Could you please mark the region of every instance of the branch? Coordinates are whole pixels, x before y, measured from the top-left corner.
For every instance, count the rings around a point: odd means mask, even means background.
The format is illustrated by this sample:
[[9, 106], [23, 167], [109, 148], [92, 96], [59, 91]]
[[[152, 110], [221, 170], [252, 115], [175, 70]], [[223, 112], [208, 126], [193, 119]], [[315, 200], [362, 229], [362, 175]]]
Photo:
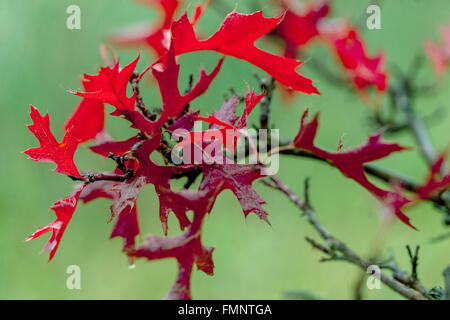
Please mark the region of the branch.
[[86, 184], [101, 180], [114, 181], [122, 182], [131, 177], [133, 175], [127, 174], [120, 175], [118, 174], [110, 173], [104, 172], [106, 173], [100, 173], [90, 172], [82, 175], [87, 179], [85, 180], [84, 180]]
[[416, 280], [418, 279], [417, 275], [418, 259], [418, 254], [420, 247], [421, 246], [416, 246], [416, 249], [414, 255], [409, 245], [407, 245], [407, 248], [411, 263], [412, 269], [411, 273], [411, 277]]
[[[363, 167], [365, 172], [370, 175], [380, 180], [389, 183], [396, 181], [402, 189], [413, 192], [416, 192], [421, 185], [418, 181], [404, 176], [374, 164], [364, 164]], [[291, 143], [290, 142], [284, 141], [280, 141], [280, 148], [279, 153], [282, 154], [303, 157], [309, 158], [321, 161], [329, 164], [327, 160], [316, 155], [316, 154], [306, 151], [297, 149], [287, 148], [281, 148], [287, 146]], [[448, 205], [447, 201], [440, 196], [432, 196], [427, 199], [440, 206], [447, 208], [449, 204]]]
[[[320, 244], [310, 238], [306, 238], [308, 242], [312, 244], [314, 248], [318, 249], [329, 256], [320, 261], [333, 261], [340, 260], [349, 262], [359, 267], [365, 271], [370, 264], [370, 263], [362, 258], [349, 248], [346, 244], [335, 237], [321, 224], [315, 211], [308, 201], [308, 190], [309, 186], [308, 179], [305, 180], [305, 201], [303, 201], [276, 176], [271, 176], [270, 178], [273, 183], [272, 186], [286, 195], [307, 217], [310, 224], [314, 227], [321, 237], [326, 242], [326, 246]], [[380, 279], [382, 282], [401, 295], [406, 298], [414, 300], [422, 300], [427, 298], [419, 292], [406, 286], [397, 280], [381, 272]]]
[[273, 93], [275, 89], [275, 80], [273, 77], [269, 80], [261, 77], [255, 72], [254, 75], [265, 95], [260, 102], [261, 109], [260, 122], [260, 129], [268, 129], [269, 116], [270, 108], [269, 109], [272, 99]]
[[148, 120], [155, 121], [156, 119], [158, 114], [155, 112], [150, 111], [146, 106], [140, 93], [139, 84], [140, 80], [142, 76], [135, 72], [131, 76], [129, 81], [136, 96], [136, 105], [137, 107]]
[[[374, 114], [372, 118], [378, 125], [388, 125], [391, 131], [399, 131], [405, 129], [410, 129], [420, 149], [428, 164], [433, 164], [436, 158], [436, 153], [424, 123], [415, 113], [412, 106], [412, 102], [413, 98], [421, 94], [425, 94], [435, 87], [434, 83], [430, 85], [422, 86], [413, 84], [422, 65], [423, 57], [421, 54], [415, 57], [413, 61], [411, 71], [404, 75], [400, 70], [397, 72], [400, 76], [400, 81], [397, 86], [391, 85], [388, 90], [394, 108], [402, 112], [405, 117], [405, 122], [397, 124], [390, 121], [386, 122], [382, 120], [378, 110], [374, 110]], [[307, 63], [334, 85], [351, 88], [347, 80], [333, 73], [323, 64], [312, 59]]]
[[412, 132], [421, 151], [430, 166], [435, 162], [436, 154], [425, 126], [422, 120], [415, 115], [412, 105], [411, 97], [414, 95], [410, 92], [414, 90], [409, 89], [409, 80], [405, 79], [396, 87], [391, 87], [389, 90], [396, 107], [405, 114], [408, 127]]
[[392, 254], [391, 254], [389, 259], [387, 263], [381, 263], [380, 266], [381, 269], [388, 269], [392, 271], [394, 279], [411, 288], [419, 292], [424, 296], [428, 298], [428, 290], [420, 282], [417, 277], [417, 273], [418, 247], [416, 247], [416, 251], [414, 255], [413, 255], [409, 246], [406, 247], [410, 256], [412, 271], [411, 275], [401, 269], [396, 262]]

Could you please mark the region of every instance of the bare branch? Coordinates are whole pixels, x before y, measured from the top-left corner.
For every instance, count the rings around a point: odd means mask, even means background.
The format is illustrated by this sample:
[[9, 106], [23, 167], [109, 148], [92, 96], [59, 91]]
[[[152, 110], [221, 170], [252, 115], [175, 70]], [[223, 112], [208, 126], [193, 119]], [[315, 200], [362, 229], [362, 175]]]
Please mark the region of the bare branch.
[[157, 113], [153, 112], [150, 111], [146, 106], [140, 93], [139, 84], [141, 77], [138, 73], [133, 73], [129, 80], [133, 90], [136, 96], [136, 106], [142, 113], [146, 118], [152, 121], [156, 120], [157, 116]]
[[[307, 237], [307, 241], [312, 244], [314, 248], [318, 249], [329, 256], [320, 261], [334, 261], [339, 260], [346, 261], [366, 270], [370, 263], [362, 258], [348, 247], [346, 244], [335, 237], [321, 224], [315, 211], [309, 203], [303, 201], [286, 185], [276, 176], [271, 176], [270, 178], [279, 191], [285, 194], [307, 217], [309, 222], [316, 230], [320, 235], [322, 239], [326, 242], [327, 246], [325, 246]], [[384, 273], [380, 273], [380, 280], [395, 291], [406, 298], [414, 300], [422, 300], [427, 298], [423, 294], [414, 289], [408, 287], [396, 279], [390, 277]], [[309, 185], [307, 179], [305, 182], [305, 192], [307, 192]]]

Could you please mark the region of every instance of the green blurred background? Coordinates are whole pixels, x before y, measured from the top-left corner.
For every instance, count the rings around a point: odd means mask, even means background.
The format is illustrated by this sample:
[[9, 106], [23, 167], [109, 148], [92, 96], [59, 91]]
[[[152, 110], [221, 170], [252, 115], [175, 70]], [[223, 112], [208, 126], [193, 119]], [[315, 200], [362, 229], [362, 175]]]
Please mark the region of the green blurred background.
[[[38, 143], [26, 127], [29, 122], [29, 103], [38, 107], [41, 113], [49, 112], [52, 129], [59, 141], [63, 134], [62, 124], [80, 100], [65, 90], [80, 88], [79, 78], [84, 72], [94, 73], [101, 63], [98, 47], [113, 30], [137, 22], [155, 20], [157, 12], [128, 0], [66, 0], [50, 1], [2, 0], [0, 4], [0, 113], [3, 162], [0, 173], [0, 299], [158, 299], [163, 297], [171, 286], [176, 273], [176, 261], [170, 260], [149, 262], [139, 259], [134, 270], [130, 270], [119, 239], [108, 240], [112, 225], [107, 224], [110, 201], [101, 199], [87, 205], [80, 204], [65, 234], [54, 260], [47, 264], [48, 254], [39, 254], [48, 236], [25, 244], [24, 239], [35, 230], [35, 226], [43, 226], [55, 219], [49, 205], [70, 193], [73, 184], [67, 178], [52, 171], [54, 164], [32, 162], [21, 152]], [[193, 275], [192, 292], [194, 299], [281, 299], [290, 290], [305, 290], [324, 298], [337, 299], [353, 298], [354, 283], [361, 273], [356, 267], [342, 262], [319, 263], [320, 253], [311, 249], [303, 237], [308, 236], [318, 239], [315, 231], [286, 198], [257, 182], [254, 187], [266, 200], [272, 228], [252, 214], [245, 220], [236, 198], [228, 190], [219, 197], [211, 215], [205, 219], [203, 242], [214, 247], [215, 275], [211, 277], [196, 270]], [[303, 177], [312, 176], [312, 202], [325, 226], [364, 257], [369, 253], [380, 224], [378, 204], [370, 194], [329, 166], [308, 159], [282, 158], [279, 175], [295, 191], [301, 194]], [[368, 120], [368, 110], [356, 96], [338, 87], [332, 86], [306, 63], [301, 69], [302, 73], [316, 80], [321, 96], [300, 96], [293, 102], [283, 102], [278, 91], [272, 106], [271, 121], [280, 131], [281, 137], [293, 137], [298, 129], [300, 115], [305, 108], [321, 111], [321, 127], [318, 134], [318, 144], [334, 150], [343, 134], [346, 148], [362, 143], [374, 129]], [[423, 51], [424, 39], [437, 38], [437, 27], [450, 20], [450, 2], [446, 0], [423, 1], [398, 0], [384, 2], [382, 6], [382, 30], [362, 31], [372, 53], [381, 48], [387, 53], [389, 67], [408, 68], [417, 52]], [[426, 203], [408, 212], [418, 232], [396, 221], [384, 240], [384, 247], [392, 250], [403, 268], [410, 269], [405, 244], [421, 246], [419, 276], [428, 287], [443, 285], [442, 270], [450, 263], [450, 240], [431, 245], [429, 239], [445, 232], [441, 214]], [[206, 114], [221, 106], [223, 93], [231, 86], [241, 93], [246, 92], [246, 81], [253, 88], [256, 84], [251, 74], [256, 68], [240, 60], [227, 58], [224, 67], [208, 92], [192, 105]], [[161, 234], [157, 199], [152, 186], [142, 189], [138, 203], [142, 234]], [[421, 180], [426, 173], [426, 167], [417, 150], [392, 155], [378, 164]], [[180, 87], [184, 88], [190, 72], [197, 76], [201, 65], [210, 71], [219, 57], [213, 53], [194, 53], [181, 57]], [[418, 99], [416, 108], [425, 116], [440, 106], [447, 110], [450, 96], [448, 79], [443, 79], [440, 93]], [[368, 2], [359, 0], [335, 0], [335, 13], [359, 22], [364, 17]], [[86, 148], [79, 148], [75, 160], [80, 169], [110, 170], [114, 164], [90, 154]], [[430, 133], [436, 148], [441, 150], [449, 143], [449, 116], [431, 124]], [[199, 27], [207, 35], [217, 29], [225, 15], [211, 7], [200, 21]], [[125, 120], [107, 118], [108, 131], [116, 139], [126, 138], [131, 132]], [[81, 266], [82, 290], [68, 290], [66, 268], [73, 264]], [[66, 8], [73, 3], [81, 7], [81, 30], [68, 30]], [[147, 105], [158, 105], [160, 100], [157, 86], [149, 81], [142, 87]], [[337, 65], [320, 44], [309, 53], [309, 58], [324, 62], [337, 71]], [[382, 284], [382, 290], [365, 290], [365, 297], [371, 299], [398, 299], [398, 295]], [[258, 7], [267, 9], [266, 1], [228, 1], [241, 12], [250, 12]], [[386, 137], [412, 147], [415, 143], [407, 133]], [[117, 50], [123, 65], [138, 55], [132, 50]], [[424, 82], [434, 79], [428, 61], [419, 76]], [[142, 70], [152, 57], [145, 50], [137, 69]], [[172, 216], [169, 225], [174, 233], [178, 225]], [[186, 5], [191, 10], [195, 2]]]

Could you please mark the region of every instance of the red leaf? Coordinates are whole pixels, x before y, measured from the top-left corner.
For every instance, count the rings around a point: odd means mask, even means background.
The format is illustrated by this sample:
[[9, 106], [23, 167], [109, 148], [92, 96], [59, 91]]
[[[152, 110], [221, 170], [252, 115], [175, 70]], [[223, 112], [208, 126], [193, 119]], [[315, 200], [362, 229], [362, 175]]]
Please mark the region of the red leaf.
[[202, 68], [198, 82], [194, 86], [186, 95], [181, 96], [178, 87], [179, 66], [175, 60], [175, 54], [172, 46], [163, 58], [153, 66], [152, 72], [158, 83], [163, 103], [162, 113], [158, 120], [153, 124], [154, 130], [158, 130], [170, 118], [178, 115], [184, 107], [188, 105], [193, 100], [205, 92], [220, 70], [224, 59], [220, 59], [214, 70], [208, 75]]
[[334, 153], [329, 152], [315, 146], [314, 141], [318, 127], [318, 115], [317, 113], [311, 121], [307, 122], [308, 110], [306, 110], [301, 119], [301, 126], [297, 135], [293, 141], [293, 145], [297, 148], [309, 151], [322, 158], [327, 160], [330, 164], [336, 167], [345, 176], [354, 180], [370, 192], [393, 211], [401, 221], [414, 228], [410, 223], [408, 218], [400, 209], [410, 202], [407, 198], [397, 192], [388, 191], [380, 188], [371, 183], [367, 178], [363, 166], [366, 162], [371, 162], [386, 157], [395, 152], [407, 149], [397, 144], [386, 143], [381, 140], [381, 131], [369, 137], [368, 141], [364, 144], [358, 147]]
[[445, 159], [444, 154], [437, 159], [435, 163], [431, 166], [429, 175], [425, 183], [421, 187], [416, 190], [416, 192], [421, 199], [426, 199], [435, 194], [438, 194], [444, 191], [450, 187], [450, 174], [442, 175], [442, 169], [445, 165]]
[[[111, 208], [111, 216], [110, 220], [117, 216], [130, 214], [130, 213], [136, 205], [136, 201], [141, 187], [147, 184], [153, 184], [160, 200], [160, 216], [164, 232], [167, 233], [167, 216], [170, 211], [174, 212], [179, 220], [181, 228], [184, 228], [188, 223], [188, 218], [180, 213], [179, 207], [170, 206], [165, 197], [167, 196], [167, 190], [170, 190], [170, 179], [175, 173], [184, 172], [192, 169], [192, 167], [182, 166], [160, 166], [153, 162], [149, 157], [160, 145], [161, 141], [161, 134], [157, 134], [152, 139], [144, 141], [142, 145], [134, 153], [138, 163], [138, 167], [133, 177], [121, 182], [115, 182], [111, 187], [110, 191], [114, 194], [113, 198], [114, 202]], [[103, 196], [105, 195], [102, 190], [93, 190], [94, 195]]]
[[255, 107], [261, 100], [265, 95], [264, 93], [257, 95], [255, 93], [253, 89], [252, 91], [247, 93], [245, 97], [245, 106], [243, 114], [242, 114], [240, 119], [239, 119], [237, 127], [238, 129], [242, 129], [247, 127], [247, 119], [249, 115], [253, 110]]
[[[83, 98], [80, 103], [66, 122], [65, 129], [67, 130], [73, 127], [76, 135], [80, 142], [81, 143], [94, 138], [100, 133], [104, 132], [105, 117], [104, 104], [98, 100]], [[82, 81], [85, 91], [96, 91], [93, 87], [91, 83]]]
[[129, 255], [136, 257], [144, 257], [150, 260], [154, 260], [168, 258], [173, 258], [177, 259], [178, 265], [178, 274], [174, 284], [165, 299], [171, 299], [184, 300], [191, 299], [190, 286], [190, 282], [193, 265], [196, 264], [198, 269], [209, 275], [213, 275], [214, 264], [212, 258], [212, 253], [214, 249], [210, 247], [203, 246], [201, 240], [201, 229], [205, 215], [211, 210], [213, 203], [210, 199], [215, 199], [220, 188], [219, 184], [217, 189], [211, 189], [207, 191], [195, 192], [186, 190], [176, 193], [170, 192], [171, 201], [186, 207], [194, 211], [192, 224], [180, 235], [169, 237], [160, 237], [151, 235], [147, 238], [146, 242], [135, 250], [129, 252]]
[[[235, 113], [239, 101], [236, 95], [234, 96], [223, 105], [219, 112], [216, 113], [207, 117], [197, 116], [197, 120], [201, 120], [210, 123], [210, 130], [201, 132], [189, 131], [189, 136], [175, 147], [192, 144], [198, 142], [206, 142], [206, 136], [223, 145], [231, 152], [236, 148], [237, 140], [241, 134], [241, 129], [245, 129], [247, 126], [247, 119], [249, 115], [264, 96], [264, 92], [258, 95], [257, 96], [253, 90], [246, 94], [244, 111], [236, 126], [237, 117]], [[223, 117], [224, 120], [218, 119], [218, 117]]]
[[49, 262], [53, 258], [59, 245], [66, 228], [71, 219], [74, 212], [77, 206], [78, 200], [83, 189], [84, 185], [78, 185], [70, 196], [53, 204], [51, 208], [56, 214], [56, 220], [53, 222], [42, 228], [40, 228], [34, 233], [25, 240], [28, 241], [32, 240], [52, 230], [52, 234], [49, 240], [44, 247], [43, 251], [50, 251]]
[[179, 0], [141, 0], [139, 1], [150, 5], [155, 6], [163, 12], [163, 19], [155, 25], [145, 26], [139, 26], [122, 30], [121, 32], [109, 37], [113, 44], [121, 46], [136, 46], [140, 47], [144, 43], [154, 50], [158, 57], [166, 52], [170, 43], [170, 28], [175, 12], [179, 5]]
[[135, 144], [142, 140], [137, 137], [131, 137], [131, 138], [121, 141], [109, 141], [104, 143], [89, 147], [93, 152], [101, 155], [105, 157], [108, 157], [109, 153], [113, 153], [115, 155], [121, 156], [126, 152], [130, 150]]
[[205, 40], [198, 40], [192, 25], [189, 21], [186, 14], [172, 24], [172, 41], [177, 55], [189, 52], [203, 50], [211, 50], [240, 59], [244, 60], [262, 69], [271, 75], [281, 83], [298, 91], [310, 94], [319, 92], [312, 84], [312, 80], [304, 77], [296, 72], [296, 68], [302, 63], [299, 61], [278, 56], [262, 50], [255, 46], [254, 42], [264, 35], [268, 33], [276, 27], [280, 21], [282, 17], [276, 18], [264, 18], [261, 11], [249, 15], [241, 14], [234, 11], [228, 14], [219, 30], [209, 38]]
[[[252, 183], [257, 179], [263, 177], [259, 169], [251, 165], [228, 164], [224, 159], [223, 165], [202, 165], [203, 177], [199, 190], [218, 190], [218, 194], [224, 190], [229, 189], [234, 193], [241, 205], [245, 216], [252, 212], [256, 213], [259, 217], [268, 223], [267, 212], [261, 207], [265, 202], [253, 188]], [[215, 112], [207, 118], [210, 123], [210, 131], [221, 131], [220, 127], [223, 126], [227, 129], [232, 128], [237, 131], [246, 127], [246, 121], [247, 117], [265, 94], [256, 95], [253, 90], [246, 95], [244, 112], [238, 122], [237, 126], [234, 125], [238, 119], [235, 112], [239, 101], [236, 95], [226, 102], [225, 102], [219, 111]], [[228, 140], [236, 137], [223, 132], [219, 137], [224, 137], [225, 141], [219, 141], [227, 145]], [[191, 141], [195, 141], [195, 136], [191, 133]], [[203, 147], [208, 144], [202, 144]]]
[[199, 113], [199, 111], [195, 112], [190, 112], [189, 110], [189, 112], [180, 117], [180, 118], [168, 127], [167, 130], [169, 132], [173, 132], [178, 129], [181, 129], [189, 131], [192, 130], [193, 127]]
[[80, 177], [80, 175], [73, 161], [74, 154], [79, 144], [75, 133], [72, 128], [66, 131], [65, 136], [60, 144], [51, 133], [48, 112], [43, 118], [37, 109], [30, 105], [31, 110], [30, 116], [34, 123], [28, 126], [29, 130], [36, 136], [40, 143], [40, 147], [28, 149], [24, 153], [28, 155], [31, 160], [37, 161], [52, 162], [57, 165], [55, 171], [69, 176]]
[[310, 4], [307, 8], [300, 13], [290, 7], [286, 1], [283, 1], [283, 5], [285, 9], [290, 9], [285, 12], [284, 17], [274, 32], [277, 35], [285, 42], [285, 56], [289, 58], [295, 58], [299, 50], [314, 38], [319, 35], [318, 25], [319, 21], [329, 13], [329, 6], [328, 2], [324, 2], [317, 5]]
[[138, 56], [133, 62], [120, 69], [118, 62], [112, 66], [105, 67], [101, 67], [97, 75], [89, 75], [85, 74], [83, 82], [85, 82], [91, 89], [87, 92], [70, 92], [76, 95], [86, 98], [92, 99], [113, 105], [119, 112], [114, 115], [119, 115], [123, 112], [132, 111], [135, 109], [135, 93], [130, 97], [127, 96], [127, 88], [129, 80], [134, 70], [139, 59]]
[[364, 44], [360, 38], [356, 29], [345, 23], [338, 27], [334, 26], [332, 31], [324, 32], [325, 37], [329, 40], [338, 58], [347, 72], [347, 76], [354, 84], [358, 90], [363, 90], [370, 86], [375, 86], [379, 92], [384, 92], [387, 87], [387, 73], [384, 67], [384, 55], [380, 53], [373, 57], [369, 57]]
[[[231, 126], [234, 126], [239, 118], [236, 114], [236, 110], [239, 103], [239, 99], [237, 95], [233, 95], [231, 99], [227, 100], [218, 111], [214, 111], [212, 115], [214, 118], [219, 119], [222, 123], [226, 123]], [[211, 124], [210, 129], [217, 129], [221, 127], [220, 125]]]
[[118, 116], [122, 116], [127, 120], [131, 122], [133, 127], [150, 134], [154, 134], [152, 122], [144, 117], [144, 115], [135, 109], [135, 105], [136, 95], [134, 94], [130, 97], [127, 96], [127, 89], [130, 78], [133, 73], [139, 59], [139, 55], [134, 61], [120, 69], [118, 61], [114, 66], [108, 67], [101, 67], [97, 75], [84, 75], [84, 82], [88, 85], [91, 90], [87, 92], [78, 92], [70, 91], [74, 94], [86, 98], [110, 104], [117, 109], [110, 115]]
[[266, 203], [253, 188], [252, 185], [253, 181], [264, 176], [259, 169], [251, 165], [227, 164], [216, 166], [212, 165], [203, 167], [203, 178], [200, 186], [200, 190], [218, 189], [219, 193], [227, 189], [231, 190], [238, 200], [242, 208], [245, 218], [251, 212], [255, 213], [263, 220], [270, 224], [267, 218], [267, 213], [261, 206]]
[[[137, 209], [136, 205], [133, 205], [131, 210], [127, 210], [119, 215], [111, 233], [110, 238], [121, 237], [124, 239], [124, 251], [135, 246], [135, 237], [140, 233], [137, 215]], [[86, 203], [99, 198], [104, 198], [111, 199], [115, 201], [120, 197], [119, 193], [113, 189], [118, 182], [112, 181], [96, 181], [91, 183], [90, 183], [85, 187], [80, 196], [80, 199]]]

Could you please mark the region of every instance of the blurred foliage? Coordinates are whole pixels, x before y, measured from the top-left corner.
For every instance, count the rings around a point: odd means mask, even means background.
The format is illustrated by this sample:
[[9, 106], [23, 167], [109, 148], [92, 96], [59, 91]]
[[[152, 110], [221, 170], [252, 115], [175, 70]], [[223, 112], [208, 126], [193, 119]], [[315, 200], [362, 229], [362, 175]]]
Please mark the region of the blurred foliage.
[[[51, 171], [54, 165], [31, 162], [20, 152], [38, 143], [26, 128], [30, 103], [50, 114], [52, 130], [59, 139], [63, 134], [62, 125], [80, 99], [65, 91], [81, 87], [78, 78], [84, 73], [94, 73], [101, 63], [98, 46], [113, 30], [131, 23], [155, 19], [157, 13], [129, 0], [69, 0], [49, 1], [3, 0], [0, 4], [0, 68], [2, 75], [0, 90], [0, 135], [3, 158], [0, 180], [0, 299], [161, 299], [171, 286], [176, 270], [176, 261], [137, 262], [135, 270], [130, 270], [119, 239], [108, 240], [111, 226], [106, 224], [110, 203], [104, 199], [78, 207], [54, 260], [47, 264], [47, 254], [38, 254], [46, 240], [41, 239], [25, 244], [24, 239], [35, 230], [34, 225], [42, 226], [53, 220], [54, 214], [49, 209], [51, 204], [69, 193], [73, 184], [65, 177]], [[335, 299], [352, 298], [354, 282], [361, 274], [356, 267], [343, 263], [319, 263], [320, 253], [312, 250], [304, 240], [305, 235], [315, 236], [315, 232], [288, 200], [257, 182], [256, 188], [266, 200], [272, 228], [252, 214], [245, 220], [236, 198], [229, 193], [220, 195], [211, 215], [205, 220], [204, 243], [214, 247], [215, 275], [211, 277], [194, 271], [192, 288], [194, 298], [239, 299], [281, 299], [291, 290], [305, 290], [321, 297]], [[302, 192], [302, 180], [307, 174], [312, 177], [312, 201], [324, 225], [363, 256], [368, 253], [380, 224], [378, 203], [366, 191], [330, 167], [309, 159], [282, 158], [279, 175], [295, 192]], [[299, 96], [293, 101], [285, 102], [277, 92], [272, 107], [270, 123], [279, 128], [282, 137], [292, 138], [298, 129], [300, 115], [305, 107], [321, 111], [321, 128], [318, 135], [319, 144], [334, 150], [343, 134], [345, 147], [360, 144], [373, 129], [368, 119], [368, 110], [356, 96], [330, 84], [305, 63], [301, 71], [316, 80], [321, 96]], [[450, 20], [450, 2], [443, 0], [427, 1], [400, 0], [382, 2], [382, 30], [362, 30], [371, 52], [381, 49], [388, 55], [388, 67], [408, 68], [417, 52], [423, 52], [424, 39], [437, 38], [439, 26]], [[408, 212], [419, 231], [415, 231], [397, 221], [387, 233], [384, 246], [392, 249], [402, 267], [409, 268], [405, 244], [420, 245], [419, 277], [427, 286], [443, 285], [442, 271], [449, 262], [450, 240], [430, 244], [429, 239], [443, 233], [442, 215], [429, 205], [422, 205]], [[257, 85], [251, 74], [256, 68], [236, 59], [227, 58], [224, 67], [208, 92], [193, 104], [205, 114], [221, 106], [223, 93], [231, 86], [241, 93]], [[143, 189], [138, 204], [143, 235], [151, 233], [161, 234], [157, 199], [151, 186]], [[420, 180], [426, 173], [426, 167], [416, 150], [391, 156], [379, 164]], [[210, 71], [219, 56], [213, 53], [193, 53], [181, 57], [181, 88], [187, 84], [189, 73], [197, 76], [201, 65]], [[416, 108], [421, 115], [431, 114], [439, 105], [449, 112], [450, 91], [448, 79], [443, 79], [439, 93], [418, 99]], [[335, 0], [336, 12], [358, 22], [364, 17], [368, 1], [354, 0]], [[75, 155], [79, 169], [111, 170], [113, 163], [90, 154], [85, 147]], [[448, 114], [429, 126], [435, 147], [441, 149], [448, 145], [450, 118]], [[213, 33], [224, 17], [224, 13], [210, 8], [198, 24], [205, 34]], [[66, 267], [73, 264], [81, 266], [82, 290], [66, 290]], [[68, 30], [65, 25], [67, 6], [75, 3], [81, 7], [81, 30]], [[129, 130], [127, 122], [108, 117], [108, 130], [115, 139], [126, 138]], [[148, 81], [143, 87], [145, 102], [151, 106], [160, 104], [158, 88], [153, 81]], [[229, 6], [243, 12], [250, 12], [257, 7], [269, 8], [265, 1], [229, 1]], [[319, 45], [307, 55], [338, 70], [332, 57]], [[365, 292], [366, 297], [372, 299], [395, 299], [400, 297], [385, 286], [381, 289]], [[128, 64], [139, 52], [118, 50], [121, 62]], [[387, 137], [407, 145], [414, 145], [412, 138], [404, 133]], [[425, 82], [433, 78], [428, 61], [419, 76]], [[142, 70], [152, 57], [144, 51], [137, 70]], [[177, 231], [177, 222], [172, 218], [169, 222], [172, 234]]]

